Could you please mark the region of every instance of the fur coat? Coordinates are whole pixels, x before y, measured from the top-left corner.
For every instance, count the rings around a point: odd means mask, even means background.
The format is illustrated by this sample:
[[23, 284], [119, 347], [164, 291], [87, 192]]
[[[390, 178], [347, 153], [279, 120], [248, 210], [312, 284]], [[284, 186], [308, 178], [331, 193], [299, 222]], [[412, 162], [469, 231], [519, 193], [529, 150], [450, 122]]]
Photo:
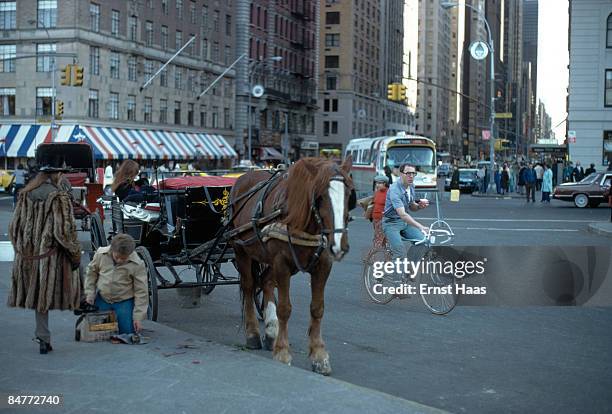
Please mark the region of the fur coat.
[[68, 310], [78, 308], [81, 289], [81, 281], [79, 276], [78, 265], [80, 261], [80, 245], [77, 239], [76, 226], [69, 194], [48, 181], [37, 188], [27, 193], [22, 192], [19, 196], [12, 221], [9, 226], [9, 236], [14, 248], [15, 256], [12, 272], [12, 282], [8, 302], [8, 306], [34, 309], [42, 313], [53, 309]]

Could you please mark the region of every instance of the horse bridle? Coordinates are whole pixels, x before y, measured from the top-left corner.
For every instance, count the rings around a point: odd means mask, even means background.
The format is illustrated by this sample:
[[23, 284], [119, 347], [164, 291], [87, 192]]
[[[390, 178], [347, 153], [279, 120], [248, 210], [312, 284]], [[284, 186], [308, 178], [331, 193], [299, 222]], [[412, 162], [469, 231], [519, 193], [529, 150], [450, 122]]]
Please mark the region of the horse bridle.
[[[348, 232], [348, 228], [345, 223], [341, 229], [326, 229], [323, 224], [319, 211], [319, 202], [321, 197], [315, 199], [315, 195], [313, 191], [311, 203], [311, 212], [314, 216], [317, 226], [321, 229], [320, 232], [321, 237], [315, 253], [311, 257], [306, 267], [302, 268], [293, 247], [290, 231], [287, 231], [289, 248], [296, 266], [300, 272], [309, 272], [312, 267], [319, 259], [321, 254], [327, 246], [327, 239], [326, 235], [330, 235], [338, 233], [342, 233], [343, 234]], [[341, 175], [337, 174], [330, 179], [330, 183], [333, 181], [340, 181], [346, 186], [345, 178]]]

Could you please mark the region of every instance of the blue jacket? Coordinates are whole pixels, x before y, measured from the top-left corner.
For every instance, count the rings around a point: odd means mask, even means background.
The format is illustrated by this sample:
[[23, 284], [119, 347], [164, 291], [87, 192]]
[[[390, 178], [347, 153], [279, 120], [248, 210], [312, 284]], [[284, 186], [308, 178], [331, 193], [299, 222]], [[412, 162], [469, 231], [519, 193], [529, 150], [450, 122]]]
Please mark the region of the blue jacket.
[[526, 184], [532, 184], [536, 183], [536, 176], [535, 171], [531, 168], [526, 168], [524, 171], [523, 176], [523, 180], [524, 180]]

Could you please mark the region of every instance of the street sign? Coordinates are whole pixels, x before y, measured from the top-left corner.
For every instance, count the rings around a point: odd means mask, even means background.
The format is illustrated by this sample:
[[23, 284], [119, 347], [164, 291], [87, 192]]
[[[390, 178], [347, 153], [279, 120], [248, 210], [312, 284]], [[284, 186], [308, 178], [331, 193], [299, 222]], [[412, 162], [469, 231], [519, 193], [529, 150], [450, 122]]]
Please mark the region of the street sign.
[[488, 45], [484, 42], [480, 41], [476, 41], [471, 44], [469, 49], [470, 51], [471, 56], [476, 60], [481, 60], [485, 59], [488, 55], [489, 51], [489, 49]]
[[482, 137], [483, 141], [488, 141], [490, 139], [491, 135], [491, 131], [489, 130], [482, 130]]
[[496, 113], [495, 116], [496, 119], [511, 119], [513, 118], [513, 114], [511, 113]]
[[569, 130], [567, 134], [568, 139], [568, 143], [576, 143], [576, 131], [574, 130]]

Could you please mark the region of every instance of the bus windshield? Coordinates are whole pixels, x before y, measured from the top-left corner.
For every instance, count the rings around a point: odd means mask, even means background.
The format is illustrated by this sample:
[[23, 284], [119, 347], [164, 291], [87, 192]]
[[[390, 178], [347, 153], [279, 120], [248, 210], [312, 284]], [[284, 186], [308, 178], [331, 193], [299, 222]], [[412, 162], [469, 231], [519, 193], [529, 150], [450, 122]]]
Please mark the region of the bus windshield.
[[435, 171], [435, 162], [434, 149], [427, 147], [415, 147], [413, 146], [409, 147], [404, 146], [400, 147], [392, 147], [387, 149], [387, 162], [389, 165], [389, 160], [393, 160], [393, 164], [398, 166], [407, 163], [415, 166], [418, 172], [433, 174]]

